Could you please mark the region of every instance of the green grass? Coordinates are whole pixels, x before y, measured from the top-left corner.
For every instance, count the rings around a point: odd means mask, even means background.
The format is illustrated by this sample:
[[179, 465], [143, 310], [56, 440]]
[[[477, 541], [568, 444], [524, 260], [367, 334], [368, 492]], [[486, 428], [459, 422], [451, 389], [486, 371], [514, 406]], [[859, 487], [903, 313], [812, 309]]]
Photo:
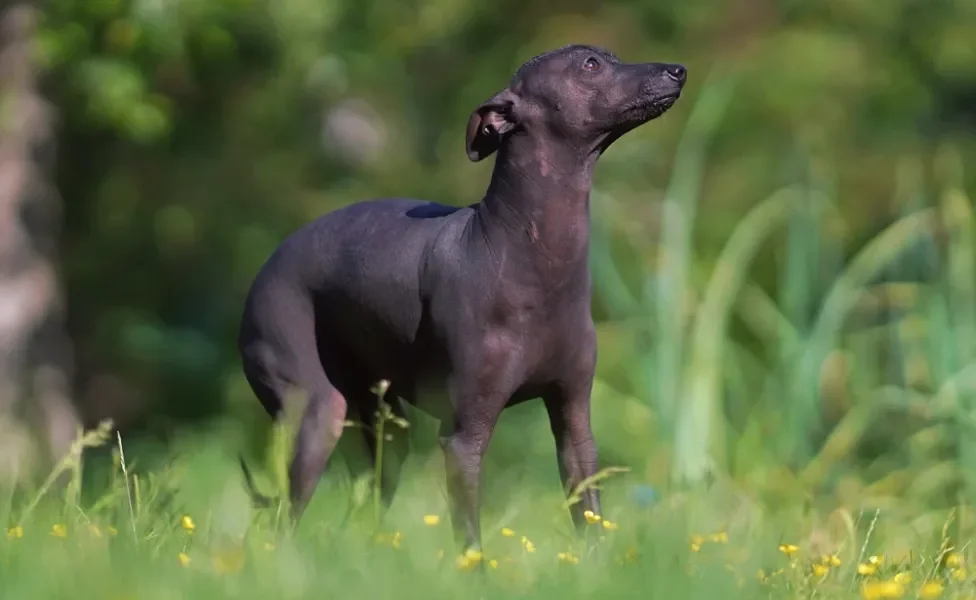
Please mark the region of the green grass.
[[[68, 483], [8, 504], [3, 515], [10, 528], [0, 543], [0, 578], [6, 598], [201, 598], [209, 596], [243, 598], [382, 597], [520, 597], [543, 598], [605, 597], [734, 598], [777, 597], [860, 597], [866, 584], [911, 576], [902, 593], [911, 597], [925, 581], [941, 582], [945, 598], [976, 590], [964, 567], [970, 550], [950, 540], [972, 530], [976, 513], [968, 509], [918, 510], [907, 501], [854, 514], [844, 507], [762, 503], [748, 487], [723, 479], [695, 493], [672, 493], [649, 507], [634, 502], [633, 485], [641, 479], [632, 472], [614, 474], [602, 481], [609, 529], [595, 522], [585, 535], [599, 539], [596, 555], [584, 555], [583, 542], [573, 534], [554, 472], [555, 458], [545, 438], [523, 449], [526, 466], [506, 467], [500, 452], [490, 453], [487, 463], [484, 575], [458, 566], [445, 509], [441, 462], [437, 453], [414, 455], [408, 464], [401, 490], [382, 527], [376, 528], [368, 487], [349, 482], [340, 462], [323, 482], [301, 526], [294, 533], [282, 527], [277, 510], [254, 511], [246, 500], [232, 455], [233, 435], [199, 445], [187, 441], [166, 467], [149, 474], [139, 471], [137, 451], [126, 451], [126, 463], [114, 460], [108, 487], [88, 501], [77, 495], [83, 463], [71, 458], [63, 464]], [[107, 432], [89, 434], [85, 446], [118, 444]], [[813, 564], [824, 564], [823, 555], [836, 556], [840, 564], [816, 573]], [[951, 571], [939, 565], [950, 556], [964, 566]], [[867, 576], [857, 574], [858, 563], [876, 571]], [[878, 569], [870, 557], [883, 557]]]

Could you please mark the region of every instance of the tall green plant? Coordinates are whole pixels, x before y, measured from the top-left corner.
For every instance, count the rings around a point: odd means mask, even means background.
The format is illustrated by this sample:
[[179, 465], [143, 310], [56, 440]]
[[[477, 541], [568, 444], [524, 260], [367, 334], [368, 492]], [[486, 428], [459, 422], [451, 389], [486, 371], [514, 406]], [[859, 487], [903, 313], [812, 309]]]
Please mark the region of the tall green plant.
[[694, 484], [703, 480], [714, 460], [724, 464], [723, 451], [722, 375], [725, 345], [728, 335], [728, 322], [740, 290], [746, 279], [751, 263], [770, 234], [783, 223], [806, 199], [801, 189], [787, 188], [776, 193], [753, 208], [736, 228], [717, 261], [696, 318], [689, 354], [689, 361], [684, 374], [678, 417], [673, 474], [678, 483]]
[[805, 433], [819, 428], [821, 407], [819, 391], [820, 377], [822, 365], [864, 289], [900, 252], [922, 237], [931, 234], [935, 215], [932, 210], [924, 210], [901, 218], [869, 242], [854, 257], [830, 288], [795, 365], [790, 368], [789, 428], [794, 435], [794, 457], [802, 462], [812, 457], [812, 442]]
[[693, 257], [691, 240], [704, 173], [708, 145], [730, 102], [735, 82], [734, 76], [728, 74], [726, 65], [719, 65], [706, 80], [678, 146], [672, 176], [665, 194], [659, 251], [661, 256], [659, 272], [648, 279], [648, 285], [645, 301], [653, 301], [655, 346], [651, 371], [654, 376], [660, 424], [672, 432], [681, 391], [680, 374], [684, 357], [684, 327], [690, 281], [689, 273]]

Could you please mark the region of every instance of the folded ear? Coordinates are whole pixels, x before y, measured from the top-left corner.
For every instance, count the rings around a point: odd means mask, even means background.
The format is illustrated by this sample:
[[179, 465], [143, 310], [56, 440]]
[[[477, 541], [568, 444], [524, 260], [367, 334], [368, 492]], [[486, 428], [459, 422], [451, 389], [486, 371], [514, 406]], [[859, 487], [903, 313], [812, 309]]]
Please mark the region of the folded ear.
[[516, 114], [517, 97], [510, 90], [506, 88], [475, 109], [470, 116], [466, 133], [466, 150], [469, 159], [474, 162], [480, 161], [493, 153], [499, 148], [504, 137], [518, 125]]

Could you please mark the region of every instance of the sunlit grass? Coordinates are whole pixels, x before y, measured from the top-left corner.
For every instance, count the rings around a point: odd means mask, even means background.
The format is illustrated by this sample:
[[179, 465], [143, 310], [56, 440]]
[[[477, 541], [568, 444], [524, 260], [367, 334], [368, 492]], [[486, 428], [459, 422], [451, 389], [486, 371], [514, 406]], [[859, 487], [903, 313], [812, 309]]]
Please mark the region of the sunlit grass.
[[[48, 488], [46, 495], [20, 504], [13, 502], [5, 514], [6, 534], [0, 541], [0, 577], [6, 597], [225, 597], [316, 597], [327, 588], [362, 597], [434, 596], [448, 598], [477, 592], [482, 597], [586, 597], [591, 595], [750, 598], [963, 598], [976, 591], [971, 571], [971, 549], [965, 542], [975, 522], [976, 511], [964, 506], [944, 511], [906, 505], [854, 514], [841, 507], [813, 511], [790, 506], [774, 510], [757, 504], [749, 488], [724, 480], [696, 493], [670, 493], [649, 507], [634, 501], [634, 476], [623, 472], [603, 480], [606, 515], [586, 513], [587, 528], [582, 538], [573, 534], [556, 478], [508, 490], [489, 477], [483, 552], [456, 552], [436, 460], [416, 460], [390, 513], [377, 527], [369, 500], [348, 515], [354, 500], [339, 468], [324, 480], [302, 526], [293, 532], [281, 526], [274, 508], [255, 510], [246, 501], [233, 460], [208, 445], [184, 450], [158, 478], [129, 465], [130, 477], [149, 482], [135, 497], [131, 512], [124, 489], [107, 489], [105, 497], [84, 501], [59, 496], [60, 487]], [[584, 537], [596, 541], [596, 552], [588, 553]]]

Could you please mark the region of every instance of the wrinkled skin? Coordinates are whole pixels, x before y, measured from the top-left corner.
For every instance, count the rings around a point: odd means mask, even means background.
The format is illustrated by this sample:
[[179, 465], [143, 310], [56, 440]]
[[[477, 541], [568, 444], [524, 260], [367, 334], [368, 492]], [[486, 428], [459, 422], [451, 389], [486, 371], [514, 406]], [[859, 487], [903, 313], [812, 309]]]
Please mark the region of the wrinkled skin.
[[[391, 382], [387, 396], [396, 415], [403, 415], [402, 399], [441, 420], [440, 442], [444, 452], [452, 523], [461, 549], [480, 548], [481, 462], [502, 409], [535, 397], [544, 400], [557, 450], [559, 471], [567, 493], [597, 471], [597, 451], [590, 425], [590, 396], [596, 360], [596, 335], [590, 312], [589, 197], [596, 160], [618, 137], [665, 112], [678, 98], [686, 78], [683, 66], [663, 63], [624, 64], [606, 50], [576, 45], [543, 54], [522, 65], [510, 84], [472, 112], [466, 132], [466, 152], [474, 162], [498, 152], [490, 184], [481, 202], [461, 208], [404, 198], [386, 198], [357, 203], [327, 214], [289, 236], [263, 266], [247, 297], [239, 338], [244, 374], [267, 411], [277, 419], [288, 391], [297, 388], [308, 396], [290, 469], [290, 499], [295, 520], [302, 514], [348, 418], [362, 421], [367, 450], [376, 448], [370, 432], [378, 402], [370, 388], [380, 379]], [[383, 501], [391, 502], [407, 440], [394, 426], [395, 437], [384, 450], [394, 461], [384, 466]], [[570, 511], [577, 528], [585, 527], [585, 510], [601, 513], [598, 491], [590, 488]]]
[[[620, 136], [638, 126], [663, 114], [679, 98], [686, 74], [684, 66], [659, 63], [625, 64], [609, 51], [585, 46], [572, 46], [535, 57], [521, 67], [508, 87], [478, 108], [472, 116], [468, 131], [469, 158], [479, 161], [495, 150], [504, 137], [516, 127], [532, 135], [543, 136], [564, 144], [567, 148], [588, 154], [603, 151]], [[479, 150], [471, 154], [472, 144]]]

